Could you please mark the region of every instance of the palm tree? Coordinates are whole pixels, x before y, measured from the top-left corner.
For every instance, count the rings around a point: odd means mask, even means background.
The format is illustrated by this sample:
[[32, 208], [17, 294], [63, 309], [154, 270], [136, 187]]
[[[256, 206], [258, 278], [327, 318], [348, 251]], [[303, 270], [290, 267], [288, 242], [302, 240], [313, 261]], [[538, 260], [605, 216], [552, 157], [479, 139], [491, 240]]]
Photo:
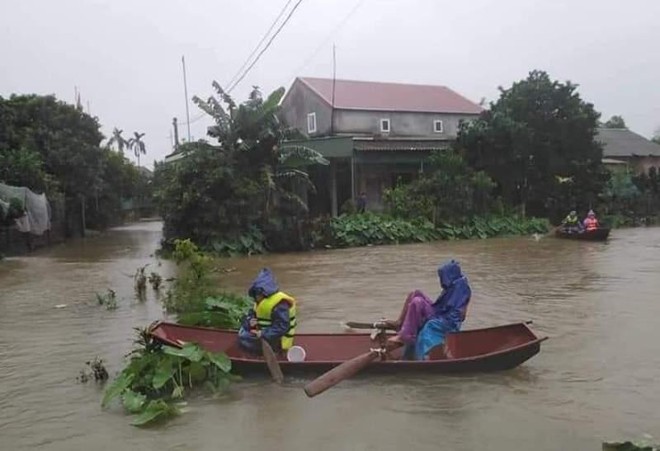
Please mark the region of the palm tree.
[[134, 137], [130, 138], [128, 142], [129, 148], [133, 150], [135, 157], [136, 155], [138, 167], [140, 167], [140, 154], [146, 154], [146, 149], [145, 144], [142, 139], [145, 135], [145, 133], [134, 132]]
[[124, 149], [129, 147], [129, 142], [121, 136], [124, 130], [120, 130], [115, 127], [113, 130], [112, 135], [108, 142], [108, 146], [113, 146], [111, 145], [116, 144], [118, 150], [123, 156]]

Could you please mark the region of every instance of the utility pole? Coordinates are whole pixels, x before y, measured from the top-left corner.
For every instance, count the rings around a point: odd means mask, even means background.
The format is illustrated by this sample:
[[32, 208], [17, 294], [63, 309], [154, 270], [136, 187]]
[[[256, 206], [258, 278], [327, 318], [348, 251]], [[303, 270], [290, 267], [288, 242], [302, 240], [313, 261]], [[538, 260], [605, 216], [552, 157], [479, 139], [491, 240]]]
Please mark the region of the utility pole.
[[331, 113], [331, 125], [330, 132], [331, 136], [334, 135], [334, 127], [335, 105], [335, 95], [336, 73], [336, 56], [335, 45], [333, 42], [333, 69], [332, 90]]
[[175, 116], [173, 119], [174, 140], [174, 146], [175, 150], [177, 150], [179, 146], [179, 142], [178, 127], [177, 119]]
[[184, 86], [185, 102], [186, 110], [187, 124], [187, 128], [188, 142], [191, 141], [190, 122], [188, 98], [187, 85], [186, 70], [185, 59], [183, 55], [182, 58], [183, 74]]

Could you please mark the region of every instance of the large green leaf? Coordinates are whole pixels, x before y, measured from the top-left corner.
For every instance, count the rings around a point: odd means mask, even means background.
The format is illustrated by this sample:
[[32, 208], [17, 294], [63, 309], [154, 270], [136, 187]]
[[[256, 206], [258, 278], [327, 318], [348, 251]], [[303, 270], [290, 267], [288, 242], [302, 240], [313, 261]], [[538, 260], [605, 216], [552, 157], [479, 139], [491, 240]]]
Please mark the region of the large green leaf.
[[125, 372], [122, 372], [113, 382], [106, 390], [104, 396], [102, 400], [102, 407], [106, 407], [112, 400], [118, 397], [127, 390], [136, 375]]
[[321, 153], [309, 147], [297, 145], [282, 145], [280, 148], [279, 162], [283, 165], [290, 168], [297, 168], [315, 164], [328, 165], [329, 161], [323, 157]]
[[197, 344], [191, 343], [186, 343], [180, 349], [168, 346], [164, 346], [163, 350], [166, 354], [174, 356], [181, 357], [194, 362], [198, 362], [203, 358], [204, 352]]
[[171, 359], [167, 358], [163, 358], [159, 363], [154, 374], [152, 381], [152, 385], [154, 389], [158, 390], [164, 386], [172, 377], [176, 370]]
[[146, 396], [140, 393], [137, 393], [131, 390], [126, 390], [123, 395], [122, 399], [123, 405], [127, 411], [133, 414], [137, 413], [141, 411], [146, 401]]
[[153, 401], [150, 401], [142, 413], [135, 418], [131, 424], [135, 426], [145, 426], [168, 417], [174, 416], [179, 414], [179, 409], [175, 406], [167, 403], [161, 400], [157, 400]]
[[231, 361], [226, 354], [222, 353], [213, 353], [207, 352], [206, 355], [207, 357], [217, 368], [226, 373], [229, 373], [231, 370], [232, 364], [231, 366]]
[[261, 108], [266, 112], [271, 112], [277, 107], [285, 92], [285, 88], [281, 87], [276, 90], [272, 92], [264, 102]]
[[208, 362], [201, 361], [203, 362], [191, 362], [187, 370], [189, 374], [190, 378], [193, 383], [200, 383], [206, 379], [207, 375], [207, 370], [205, 364], [208, 365]]

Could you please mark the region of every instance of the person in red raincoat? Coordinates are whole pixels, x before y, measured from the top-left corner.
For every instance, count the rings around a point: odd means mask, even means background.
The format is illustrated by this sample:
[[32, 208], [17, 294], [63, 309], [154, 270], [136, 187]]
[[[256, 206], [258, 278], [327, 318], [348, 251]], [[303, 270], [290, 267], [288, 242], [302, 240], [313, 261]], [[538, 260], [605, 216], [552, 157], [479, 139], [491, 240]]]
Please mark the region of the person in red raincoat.
[[593, 210], [590, 210], [587, 215], [583, 222], [584, 228], [587, 232], [597, 230], [599, 227], [599, 223]]

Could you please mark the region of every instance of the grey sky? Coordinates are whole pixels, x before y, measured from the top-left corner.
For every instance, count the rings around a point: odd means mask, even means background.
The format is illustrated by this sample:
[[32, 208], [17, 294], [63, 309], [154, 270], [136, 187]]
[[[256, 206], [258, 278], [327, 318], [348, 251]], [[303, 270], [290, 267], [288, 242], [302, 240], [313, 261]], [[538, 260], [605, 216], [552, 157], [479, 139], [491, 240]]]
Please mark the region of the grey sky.
[[[649, 137], [660, 124], [660, 0], [481, 0], [459, 1], [433, 0], [304, 0], [287, 25], [233, 95], [242, 102], [253, 85], [260, 85], [266, 94], [279, 86], [288, 87], [296, 75], [332, 76], [332, 41], [337, 45], [337, 78], [421, 83], [446, 85], [475, 101], [497, 98], [497, 85], [508, 86], [534, 69], [547, 70], [553, 78], [579, 83], [581, 96], [595, 105], [605, 118], [621, 113], [632, 130]], [[146, 132], [149, 164], [170, 152], [171, 117], [186, 122], [180, 55], [186, 55], [189, 95], [205, 97], [212, 93], [211, 80], [226, 85], [287, 1], [283, 0], [4, 0], [0, 1], [0, 96], [16, 93], [52, 94], [73, 103], [75, 86], [79, 87], [83, 101], [102, 122], [107, 136], [114, 125], [125, 130]], [[204, 117], [191, 124], [193, 138], [202, 138], [209, 121]], [[201, 112], [191, 103], [191, 119], [199, 118]], [[338, 31], [332, 33], [358, 4], [359, 6]], [[186, 127], [182, 124], [179, 135], [186, 137]]]

